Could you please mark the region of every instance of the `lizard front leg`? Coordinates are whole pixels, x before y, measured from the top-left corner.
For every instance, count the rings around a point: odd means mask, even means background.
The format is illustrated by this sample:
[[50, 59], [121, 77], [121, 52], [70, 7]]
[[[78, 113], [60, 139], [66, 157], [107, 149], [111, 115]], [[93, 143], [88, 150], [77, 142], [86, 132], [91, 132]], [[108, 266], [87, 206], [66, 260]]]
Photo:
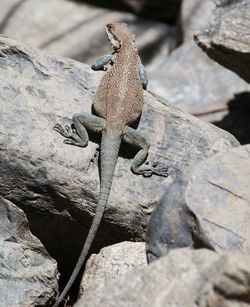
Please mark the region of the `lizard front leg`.
[[106, 121], [106, 120], [97, 116], [90, 114], [86, 113], [83, 113], [79, 114], [75, 114], [72, 119], [74, 127], [70, 126], [63, 126], [59, 124], [56, 124], [53, 129], [59, 133], [66, 138], [63, 143], [82, 147], [86, 147], [89, 139], [87, 130], [86, 129], [90, 130], [94, 132], [102, 132], [104, 128]]
[[147, 88], [148, 82], [148, 78], [144, 67], [142, 63], [141, 62], [139, 69], [139, 76], [142, 83], [142, 86], [145, 91]]
[[94, 70], [103, 70], [105, 65], [112, 61], [112, 55], [105, 55], [103, 56], [102, 56], [96, 59], [96, 60], [92, 66], [90, 67]]
[[139, 152], [137, 153], [132, 162], [131, 167], [131, 171], [136, 174], [142, 175], [145, 177], [149, 177], [153, 175], [154, 174], [160, 176], [167, 177], [168, 173], [167, 172], [168, 168], [161, 165], [157, 162], [150, 161], [146, 161], [146, 160], [148, 156], [148, 150], [150, 146], [149, 142], [145, 135], [141, 133], [130, 127], [126, 127], [124, 131], [124, 133], [122, 139], [127, 143], [140, 148]]

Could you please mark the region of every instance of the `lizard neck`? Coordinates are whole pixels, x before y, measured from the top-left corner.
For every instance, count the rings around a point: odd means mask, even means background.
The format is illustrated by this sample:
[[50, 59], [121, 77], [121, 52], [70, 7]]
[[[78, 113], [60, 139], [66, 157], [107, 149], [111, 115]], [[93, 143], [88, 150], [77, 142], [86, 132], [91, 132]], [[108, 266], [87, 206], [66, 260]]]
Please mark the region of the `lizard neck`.
[[115, 52], [119, 55], [121, 55], [125, 57], [129, 55], [138, 56], [138, 50], [136, 49], [132, 40], [127, 40], [122, 42], [121, 47]]

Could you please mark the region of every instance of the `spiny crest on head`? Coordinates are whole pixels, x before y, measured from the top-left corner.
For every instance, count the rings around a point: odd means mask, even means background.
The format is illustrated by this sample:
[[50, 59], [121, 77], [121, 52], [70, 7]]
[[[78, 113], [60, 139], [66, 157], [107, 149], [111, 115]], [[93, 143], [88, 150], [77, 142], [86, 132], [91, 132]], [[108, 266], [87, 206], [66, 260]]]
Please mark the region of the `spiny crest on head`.
[[134, 35], [130, 32], [126, 23], [110, 23], [106, 25], [106, 31], [109, 39], [111, 43], [113, 48], [116, 50], [120, 48], [122, 44], [123, 44], [126, 42], [130, 43], [128, 44], [134, 43], [135, 39]]

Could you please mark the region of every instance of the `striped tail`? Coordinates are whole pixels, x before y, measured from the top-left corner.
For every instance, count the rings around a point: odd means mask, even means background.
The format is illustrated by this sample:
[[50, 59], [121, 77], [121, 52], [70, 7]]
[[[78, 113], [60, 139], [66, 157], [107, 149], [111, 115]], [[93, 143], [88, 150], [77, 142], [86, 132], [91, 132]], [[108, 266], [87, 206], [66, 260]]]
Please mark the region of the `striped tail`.
[[110, 192], [115, 169], [118, 157], [119, 150], [121, 142], [121, 135], [116, 135], [108, 130], [103, 132], [101, 145], [100, 158], [100, 190], [98, 202], [93, 220], [89, 231], [82, 250], [75, 267], [68, 282], [53, 307], [58, 307], [61, 302], [67, 293], [74, 282], [85, 260], [88, 253], [105, 211]]

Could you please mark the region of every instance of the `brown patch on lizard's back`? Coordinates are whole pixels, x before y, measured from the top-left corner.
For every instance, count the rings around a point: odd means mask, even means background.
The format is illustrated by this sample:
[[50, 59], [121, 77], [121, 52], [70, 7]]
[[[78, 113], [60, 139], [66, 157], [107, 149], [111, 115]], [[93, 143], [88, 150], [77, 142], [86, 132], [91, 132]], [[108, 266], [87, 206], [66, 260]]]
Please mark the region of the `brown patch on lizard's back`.
[[143, 103], [143, 91], [141, 82], [139, 76], [139, 57], [136, 49], [130, 46], [131, 47], [121, 48], [117, 53], [113, 65], [105, 75], [101, 81], [96, 93], [95, 100], [93, 105], [97, 114], [102, 117], [108, 119], [109, 123], [114, 125], [118, 130], [118, 127], [123, 127], [135, 121], [140, 115]]

